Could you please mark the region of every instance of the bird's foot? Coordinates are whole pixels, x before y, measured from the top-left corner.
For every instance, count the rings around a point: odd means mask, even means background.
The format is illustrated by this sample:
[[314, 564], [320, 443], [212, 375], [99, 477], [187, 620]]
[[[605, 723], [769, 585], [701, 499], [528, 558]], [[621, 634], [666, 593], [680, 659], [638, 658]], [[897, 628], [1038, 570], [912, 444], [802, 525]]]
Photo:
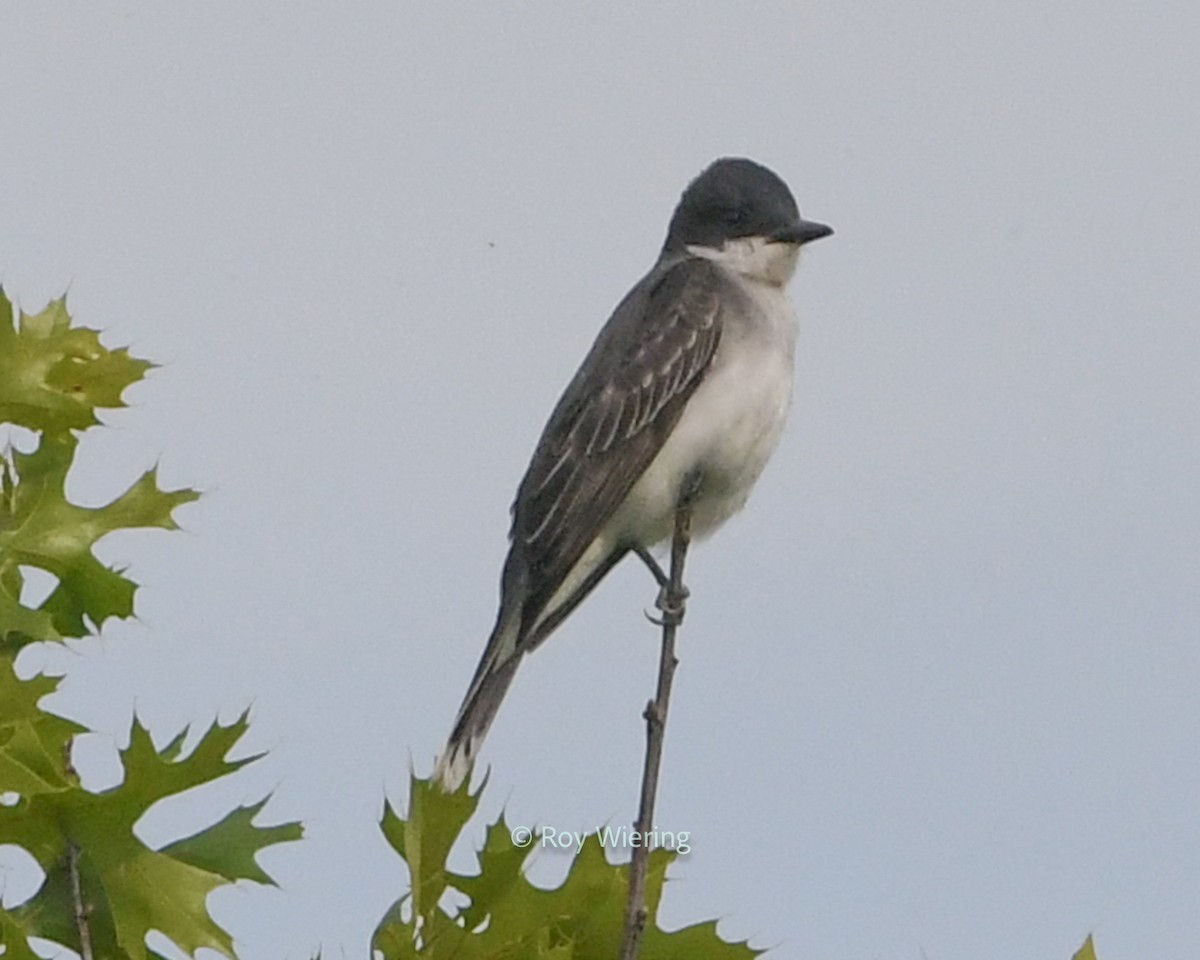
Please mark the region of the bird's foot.
[[647, 611], [644, 615], [653, 623], [659, 626], [677, 626], [682, 623], [686, 609], [686, 602], [691, 593], [686, 586], [681, 585], [678, 591], [673, 591], [669, 583], [661, 585], [655, 605], [662, 615], [657, 617]]

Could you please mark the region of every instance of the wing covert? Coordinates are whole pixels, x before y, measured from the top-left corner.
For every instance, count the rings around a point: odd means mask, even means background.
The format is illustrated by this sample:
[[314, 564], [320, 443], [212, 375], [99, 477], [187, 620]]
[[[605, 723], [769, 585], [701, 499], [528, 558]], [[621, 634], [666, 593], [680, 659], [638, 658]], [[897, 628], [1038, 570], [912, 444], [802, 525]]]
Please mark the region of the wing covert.
[[691, 258], [675, 264], [658, 277], [651, 276], [644, 292], [635, 288], [609, 321], [547, 424], [513, 506], [512, 551], [521, 555], [528, 577], [524, 620], [532, 623], [661, 448], [714, 356], [721, 334], [719, 276], [710, 262]]

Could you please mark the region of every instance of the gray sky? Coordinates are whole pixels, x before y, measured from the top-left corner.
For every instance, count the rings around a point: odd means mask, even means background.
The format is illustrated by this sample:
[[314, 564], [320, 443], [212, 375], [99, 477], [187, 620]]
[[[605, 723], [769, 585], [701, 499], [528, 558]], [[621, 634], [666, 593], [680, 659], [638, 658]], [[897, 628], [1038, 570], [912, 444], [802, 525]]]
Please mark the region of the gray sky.
[[[72, 494], [86, 503], [110, 497], [158, 458], [166, 485], [199, 485], [209, 496], [179, 513], [188, 533], [113, 536], [100, 552], [141, 581], [140, 620], [44, 662], [70, 671], [55, 705], [101, 730], [83, 751], [93, 784], [107, 783], [134, 705], [159, 736], [254, 704], [253, 746], [273, 750], [256, 771], [148, 819], [152, 841], [274, 787], [273, 817], [307, 820], [309, 840], [264, 855], [283, 891], [238, 888], [211, 901], [249, 958], [363, 955], [372, 926], [401, 888], [403, 872], [373, 826], [385, 788], [402, 801], [410, 758], [427, 773], [492, 623], [510, 499], [547, 413], [610, 310], [656, 255], [678, 192], [714, 156], [748, 154], [782, 174], [807, 214], [838, 229], [808, 251], [793, 290], [802, 318], [796, 403], [785, 440], [744, 514], [694, 553], [657, 824], [693, 834], [662, 907], [667, 926], [719, 915], [723, 934], [806, 958], [1068, 957], [1091, 929], [1105, 958], [1189, 956], [1200, 937], [1200, 542], [1199, 307], [1200, 12], [1194, 4], [1097, 2], [569, 5], [122, 3], [0, 5], [0, 282], [29, 311], [68, 288], [76, 319], [164, 364], [84, 447]], [[485, 813], [569, 830], [632, 820], [658, 637], [641, 616], [655, 594], [643, 571], [624, 566], [523, 669], [483, 754], [493, 769]], [[534, 875], [557, 878], [567, 858], [547, 852]]]

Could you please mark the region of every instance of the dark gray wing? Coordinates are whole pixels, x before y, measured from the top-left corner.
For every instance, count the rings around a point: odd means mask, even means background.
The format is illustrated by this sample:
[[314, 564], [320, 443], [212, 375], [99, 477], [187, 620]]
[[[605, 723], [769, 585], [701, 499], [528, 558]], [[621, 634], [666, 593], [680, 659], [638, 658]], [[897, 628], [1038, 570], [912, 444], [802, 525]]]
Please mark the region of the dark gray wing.
[[[521, 583], [521, 621], [528, 632], [559, 587], [663, 445], [712, 361], [721, 334], [720, 275], [710, 261], [691, 258], [655, 270], [619, 305], [553, 413], [543, 433], [513, 505], [512, 545], [504, 583]], [[570, 604], [571, 608], [608, 570], [608, 562]], [[505, 597], [504, 607], [516, 598]]]

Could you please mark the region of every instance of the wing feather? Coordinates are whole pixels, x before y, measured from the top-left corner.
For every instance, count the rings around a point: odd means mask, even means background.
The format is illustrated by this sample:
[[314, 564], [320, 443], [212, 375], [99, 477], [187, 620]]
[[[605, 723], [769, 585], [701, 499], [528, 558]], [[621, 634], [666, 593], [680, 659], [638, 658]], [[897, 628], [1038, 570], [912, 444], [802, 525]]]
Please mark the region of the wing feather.
[[720, 338], [720, 278], [711, 262], [687, 258], [651, 276], [619, 306], [547, 424], [513, 506], [513, 557], [523, 568], [523, 620], [528, 630], [543, 613], [551, 598], [661, 448], [712, 359]]

